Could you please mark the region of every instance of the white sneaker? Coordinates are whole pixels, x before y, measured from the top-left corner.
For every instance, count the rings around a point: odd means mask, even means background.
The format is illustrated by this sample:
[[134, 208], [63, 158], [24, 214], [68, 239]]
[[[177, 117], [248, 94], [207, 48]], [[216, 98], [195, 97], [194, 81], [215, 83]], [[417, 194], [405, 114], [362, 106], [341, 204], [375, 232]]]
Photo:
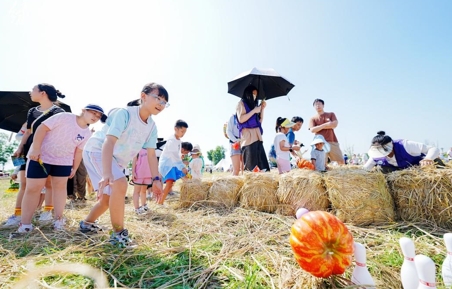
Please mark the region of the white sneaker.
[[14, 226], [18, 226], [20, 224], [21, 220], [21, 216], [13, 215], [11, 215], [4, 223], [2, 226], [7, 227]]
[[18, 227], [17, 233], [28, 233], [32, 231], [33, 229], [33, 225], [31, 224], [28, 225], [20, 224], [19, 229]]
[[53, 220], [53, 218], [52, 211], [45, 211], [41, 213], [38, 221], [41, 222], [49, 222]]
[[137, 209], [135, 209], [135, 213], [138, 215], [143, 215], [147, 213], [147, 212], [142, 205], [141, 207], [140, 207]]
[[124, 229], [120, 232], [116, 233], [114, 232], [111, 234], [110, 241], [111, 244], [120, 248], [132, 249], [137, 247], [137, 244], [129, 237], [127, 229]]
[[142, 206], [142, 209], [146, 212], [150, 211], [149, 210], [148, 206], [146, 205], [148, 204], [146, 204]]
[[65, 220], [64, 218], [60, 218], [60, 219], [54, 221], [54, 230], [59, 231], [64, 230], [65, 228]]

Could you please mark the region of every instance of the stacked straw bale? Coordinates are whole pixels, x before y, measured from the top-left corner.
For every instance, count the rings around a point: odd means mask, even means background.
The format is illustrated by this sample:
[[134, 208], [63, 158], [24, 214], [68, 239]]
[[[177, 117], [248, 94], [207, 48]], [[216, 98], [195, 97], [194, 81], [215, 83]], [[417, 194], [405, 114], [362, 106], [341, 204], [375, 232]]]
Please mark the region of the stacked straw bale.
[[326, 211], [328, 208], [330, 203], [323, 183], [322, 174], [316, 171], [301, 169], [295, 169], [280, 176], [279, 185], [277, 192], [278, 199], [280, 204], [277, 211], [279, 214], [286, 215], [290, 215], [294, 216], [298, 208], [303, 207], [311, 211], [320, 210]]
[[397, 211], [400, 218], [405, 221], [414, 222], [432, 222], [438, 226], [445, 228], [452, 228], [452, 169], [435, 169], [434, 167], [420, 168], [419, 167], [393, 172], [387, 175], [388, 182], [394, 198]]
[[275, 212], [278, 206], [278, 199], [276, 193], [279, 182], [279, 175], [272, 172], [258, 173], [250, 172], [244, 174], [244, 184], [239, 192], [240, 198], [239, 197], [240, 206], [246, 209], [251, 209], [264, 212], [273, 213]]
[[241, 176], [227, 176], [215, 180], [209, 190], [208, 198], [210, 206], [217, 207], [228, 207], [228, 208], [237, 206], [239, 199], [239, 193], [244, 183], [244, 178]]
[[331, 170], [324, 175], [324, 179], [331, 204], [332, 204], [333, 212], [341, 221], [357, 225], [382, 224], [395, 221], [394, 201], [390, 193], [384, 176], [380, 171], [372, 172], [368, 172], [362, 169], [349, 169], [345, 167], [340, 167], [342, 168]]
[[201, 202], [207, 200], [209, 190], [212, 185], [213, 180], [184, 180], [180, 187], [180, 207], [189, 207], [196, 203]]

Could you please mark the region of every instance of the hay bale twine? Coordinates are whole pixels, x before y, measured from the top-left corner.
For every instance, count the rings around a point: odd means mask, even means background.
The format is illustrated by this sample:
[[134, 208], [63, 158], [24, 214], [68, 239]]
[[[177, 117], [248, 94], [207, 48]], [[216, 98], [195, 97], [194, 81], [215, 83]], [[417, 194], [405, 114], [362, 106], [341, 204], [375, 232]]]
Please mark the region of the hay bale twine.
[[435, 169], [434, 167], [418, 168], [420, 167], [402, 170], [390, 173], [386, 176], [395, 201], [395, 205], [398, 215], [402, 220], [412, 222], [432, 222], [438, 226], [445, 228], [452, 228], [452, 169]]
[[239, 193], [244, 183], [244, 178], [241, 176], [226, 176], [228, 177], [216, 178], [209, 190], [208, 199], [210, 205], [216, 207], [228, 207], [228, 208], [237, 206], [239, 198]]
[[279, 181], [279, 187], [277, 191], [277, 196], [280, 204], [277, 210], [278, 213], [284, 215], [289, 215], [294, 216], [298, 208], [303, 207], [311, 211], [320, 210], [326, 211], [328, 208], [330, 203], [323, 183], [322, 174], [316, 171], [301, 169], [294, 169], [289, 172], [281, 175]]
[[357, 225], [382, 224], [393, 222], [395, 218], [394, 202], [387, 185], [384, 175], [379, 171], [371, 172], [361, 169], [349, 169], [343, 166], [342, 169], [337, 169], [327, 172], [324, 176], [324, 180], [334, 214], [342, 221]]
[[185, 208], [190, 207], [194, 204], [207, 200], [209, 190], [212, 184], [212, 180], [203, 180], [193, 179], [191, 180], [186, 180], [181, 184], [180, 189], [180, 206]]
[[252, 209], [264, 212], [274, 213], [278, 205], [278, 200], [276, 193], [279, 182], [279, 175], [273, 172], [257, 173], [251, 172], [244, 174], [244, 183], [239, 193], [240, 197], [239, 198], [240, 206], [247, 209]]

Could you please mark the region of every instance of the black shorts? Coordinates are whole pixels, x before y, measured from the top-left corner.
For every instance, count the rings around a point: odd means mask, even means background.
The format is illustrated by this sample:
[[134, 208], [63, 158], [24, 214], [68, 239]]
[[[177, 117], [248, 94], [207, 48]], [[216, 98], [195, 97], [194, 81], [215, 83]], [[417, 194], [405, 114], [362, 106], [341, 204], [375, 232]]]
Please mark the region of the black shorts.
[[71, 174], [72, 168], [72, 166], [56, 165], [54, 165], [43, 163], [42, 167], [37, 161], [30, 160], [27, 167], [26, 176], [28, 178], [32, 178], [36, 179], [43, 178], [47, 178], [48, 176], [61, 177], [67, 177]]

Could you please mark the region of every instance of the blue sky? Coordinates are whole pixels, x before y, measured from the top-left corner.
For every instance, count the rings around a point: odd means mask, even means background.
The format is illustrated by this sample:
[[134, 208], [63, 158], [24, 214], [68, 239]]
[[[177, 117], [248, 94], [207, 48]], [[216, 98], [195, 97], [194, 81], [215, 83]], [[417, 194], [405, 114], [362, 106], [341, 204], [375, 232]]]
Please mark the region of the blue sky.
[[452, 1], [300, 1], [212, 1], [87, 1], [1, 0], [0, 7], [0, 90], [29, 90], [38, 83], [45, 82], [53, 84], [67, 96], [63, 101], [69, 104], [77, 114], [86, 103], [98, 103], [107, 110], [123, 106], [130, 100], [137, 98], [144, 83], [154, 81], [162, 83], [169, 92], [171, 106], [155, 118], [162, 138], [172, 134], [175, 121], [180, 118], [188, 122], [189, 128], [184, 140], [200, 145], [204, 153], [218, 145], [229, 146], [221, 128], [234, 111], [239, 98], [227, 93], [227, 82], [243, 71], [253, 68], [273, 68], [296, 85], [289, 96], [268, 100], [264, 123], [264, 145], [267, 151], [275, 135], [274, 126], [277, 117], [302, 116], [306, 123], [295, 137], [307, 145], [314, 135], [307, 130], [309, 120], [315, 113], [311, 103], [316, 97], [325, 100], [325, 110], [335, 112], [339, 121], [336, 133], [343, 150], [353, 147], [356, 153], [366, 152], [371, 140], [378, 130], [383, 130], [395, 139], [402, 138], [435, 144], [447, 150], [452, 144], [449, 132], [452, 101]]

